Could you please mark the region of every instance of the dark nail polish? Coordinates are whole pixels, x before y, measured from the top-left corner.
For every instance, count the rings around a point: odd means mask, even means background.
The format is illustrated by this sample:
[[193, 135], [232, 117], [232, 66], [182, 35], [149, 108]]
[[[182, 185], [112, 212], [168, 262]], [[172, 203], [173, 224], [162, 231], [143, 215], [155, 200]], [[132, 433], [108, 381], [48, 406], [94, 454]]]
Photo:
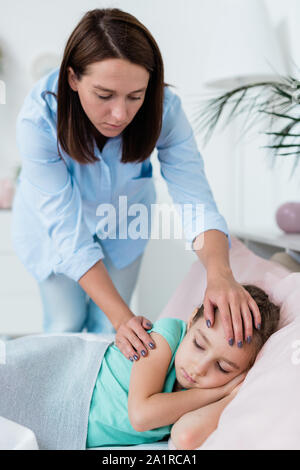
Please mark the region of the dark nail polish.
[[136, 354], [133, 356], [136, 361], [138, 360], [138, 356]]
[[149, 343], [150, 348], [153, 349], [154, 349], [154, 344], [153, 343]]
[[248, 336], [246, 341], [247, 341], [248, 344], [251, 342], [252, 338], [251, 336]]
[[141, 351], [142, 356], [145, 356], [146, 355], [146, 351], [144, 350]]
[[259, 324], [261, 323], [257, 324], [257, 329], [260, 330], [261, 328], [261, 324]]
[[211, 323], [210, 320], [206, 320], [207, 327], [210, 328], [211, 327]]
[[152, 328], [152, 323], [147, 322], [146, 325], [150, 328]]
[[241, 348], [242, 348], [243, 344], [242, 340], [241, 342], [240, 340], [237, 344], [238, 347]]
[[132, 357], [129, 358], [132, 363], [134, 361]]
[[233, 338], [230, 338], [228, 341], [229, 345], [232, 346], [233, 346], [234, 342]]

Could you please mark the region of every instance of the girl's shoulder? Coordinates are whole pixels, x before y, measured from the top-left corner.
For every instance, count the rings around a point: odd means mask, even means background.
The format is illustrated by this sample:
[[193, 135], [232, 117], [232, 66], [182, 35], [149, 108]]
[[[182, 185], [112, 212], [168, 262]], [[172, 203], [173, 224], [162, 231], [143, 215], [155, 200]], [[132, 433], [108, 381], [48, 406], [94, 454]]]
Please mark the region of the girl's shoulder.
[[186, 322], [180, 319], [176, 318], [172, 318], [164, 317], [166, 318], [161, 318], [155, 321], [151, 330], [147, 333], [155, 332], [161, 334], [167, 341], [173, 353], [175, 352], [179, 344], [182, 340], [186, 332]]

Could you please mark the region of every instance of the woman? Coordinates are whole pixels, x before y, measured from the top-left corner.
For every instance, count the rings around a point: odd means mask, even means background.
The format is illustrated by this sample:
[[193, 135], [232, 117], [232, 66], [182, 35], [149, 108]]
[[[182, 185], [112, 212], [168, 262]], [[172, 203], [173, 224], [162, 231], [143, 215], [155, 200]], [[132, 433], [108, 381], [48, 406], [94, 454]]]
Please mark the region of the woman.
[[[156, 146], [162, 173], [174, 202], [178, 204], [204, 204], [204, 227], [196, 238], [191, 228], [197, 221], [194, 210], [192, 221], [184, 226], [186, 237], [207, 269], [207, 285], [204, 307], [208, 328], [214, 324], [214, 305], [219, 307], [227, 339], [232, 346], [234, 339], [242, 346], [243, 334], [250, 342], [252, 334], [252, 312], [256, 327], [260, 322], [259, 310], [253, 299], [234, 279], [229, 264], [228, 230], [225, 221], [218, 211], [203, 169], [203, 162], [179, 99], [164, 82], [163, 62], [158, 46], [150, 33], [134, 16], [117, 9], [95, 9], [85, 14], [67, 41], [61, 65], [38, 82], [27, 96], [17, 120], [17, 142], [22, 158], [22, 167], [13, 208], [13, 239], [16, 252], [39, 284], [44, 311], [44, 327], [46, 332], [80, 331], [84, 328], [92, 332], [116, 332], [116, 344], [126, 357], [137, 360], [156, 346], [146, 331], [152, 325], [144, 316], [136, 316], [128, 307], [148, 237], [124, 236], [124, 219], [127, 229], [133, 220], [119, 203], [122, 196], [128, 204], [140, 204], [149, 209], [155, 198], [150, 155]], [[110, 220], [102, 216], [106, 207], [114, 208], [117, 223], [107, 231]]]

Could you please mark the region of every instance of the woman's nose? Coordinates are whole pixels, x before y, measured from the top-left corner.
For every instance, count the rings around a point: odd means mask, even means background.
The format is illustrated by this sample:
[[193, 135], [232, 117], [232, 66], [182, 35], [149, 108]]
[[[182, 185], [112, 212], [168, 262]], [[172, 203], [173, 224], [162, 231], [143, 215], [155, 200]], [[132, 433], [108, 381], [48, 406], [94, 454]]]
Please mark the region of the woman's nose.
[[120, 104], [115, 104], [111, 111], [112, 116], [115, 124], [118, 125], [124, 124], [125, 123], [127, 118], [127, 114], [126, 105], [122, 103], [118, 103]]

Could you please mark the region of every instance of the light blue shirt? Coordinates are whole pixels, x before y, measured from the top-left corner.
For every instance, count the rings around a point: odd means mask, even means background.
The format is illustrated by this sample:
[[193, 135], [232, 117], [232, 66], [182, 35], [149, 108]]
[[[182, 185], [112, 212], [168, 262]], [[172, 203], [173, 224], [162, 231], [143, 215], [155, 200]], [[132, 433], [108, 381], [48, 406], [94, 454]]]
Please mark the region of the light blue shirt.
[[[143, 204], [148, 210], [149, 234], [151, 230], [151, 206], [156, 200], [150, 156], [142, 163], [121, 163], [122, 147], [122, 135], [108, 139], [101, 153], [95, 143], [94, 150], [98, 160], [92, 164], [80, 164], [60, 149], [64, 159], [59, 158], [57, 147], [57, 104], [55, 96], [43, 94], [46, 90], [57, 93], [59, 69], [58, 67], [37, 82], [26, 97], [17, 119], [16, 130], [17, 145], [22, 159], [22, 168], [18, 180], [13, 206], [12, 238], [15, 251], [28, 271], [40, 282], [53, 273], [62, 273], [77, 282], [96, 262], [105, 257], [102, 248], [106, 250], [116, 268], [120, 269], [132, 263], [144, 250], [149, 238], [138, 238], [119, 236], [102, 239], [107, 218], [96, 213], [99, 204], [111, 204], [116, 208], [117, 222], [126, 220], [127, 228], [137, 215], [123, 216], [119, 196], [127, 196], [127, 209], [134, 203]], [[217, 229], [228, 235], [227, 225], [218, 210], [205, 174], [202, 158], [198, 150], [193, 131], [183, 110], [180, 98], [166, 86], [164, 92], [163, 119], [162, 128], [156, 147], [161, 173], [166, 182], [174, 204], [181, 205], [192, 204], [194, 208], [198, 204], [204, 204], [204, 217], [203, 232], [210, 229]], [[187, 223], [185, 218], [182, 226], [188, 244], [194, 239], [197, 213], [193, 210], [193, 216]], [[93, 237], [95, 232], [101, 240], [97, 244]]]

